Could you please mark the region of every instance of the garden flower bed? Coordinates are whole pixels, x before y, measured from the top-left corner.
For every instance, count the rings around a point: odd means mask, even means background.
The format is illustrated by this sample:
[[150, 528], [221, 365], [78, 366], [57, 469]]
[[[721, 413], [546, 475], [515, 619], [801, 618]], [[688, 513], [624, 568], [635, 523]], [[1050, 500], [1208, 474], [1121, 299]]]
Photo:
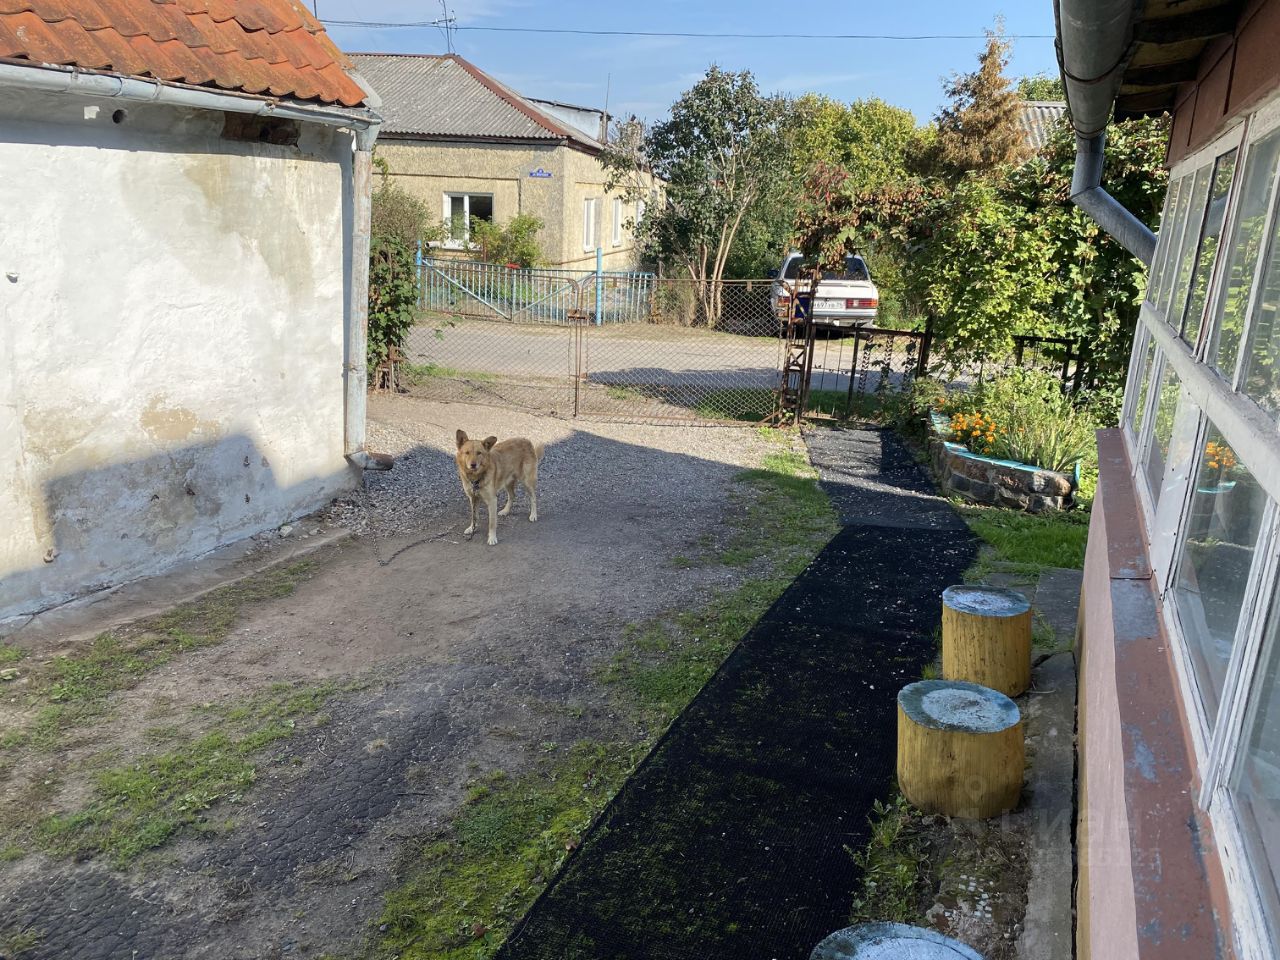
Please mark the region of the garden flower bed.
[[1073, 496], [1079, 484], [1078, 466], [1071, 474], [1041, 468], [1016, 461], [987, 456], [953, 441], [953, 419], [936, 412], [930, 412], [927, 417], [929, 451], [935, 471], [943, 488], [975, 503], [1007, 507], [1032, 513], [1056, 512], [1070, 508], [1074, 503]]

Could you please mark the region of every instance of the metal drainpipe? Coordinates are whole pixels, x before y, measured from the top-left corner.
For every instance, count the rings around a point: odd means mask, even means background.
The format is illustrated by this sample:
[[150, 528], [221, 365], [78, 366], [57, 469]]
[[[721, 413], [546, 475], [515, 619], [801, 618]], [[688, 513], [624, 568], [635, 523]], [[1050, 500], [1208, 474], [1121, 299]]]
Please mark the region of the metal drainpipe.
[[1088, 139], [1077, 135], [1077, 150], [1071, 190], [1071, 200], [1127, 250], [1147, 266], [1151, 265], [1156, 244], [1155, 234], [1139, 219], [1100, 186], [1104, 164], [1105, 132]]
[[1055, 0], [1054, 6], [1058, 37], [1058, 57], [1076, 136], [1077, 150], [1070, 198], [1116, 240], [1142, 262], [1150, 266], [1156, 239], [1152, 231], [1101, 187], [1104, 162], [1105, 130], [1129, 55], [1135, 15], [1134, 0]]
[[344, 422], [344, 455], [353, 466], [363, 469], [387, 469], [389, 464], [366, 453], [368, 296], [371, 237], [372, 147], [373, 137], [357, 137], [352, 163], [353, 221], [350, 299], [347, 311]]

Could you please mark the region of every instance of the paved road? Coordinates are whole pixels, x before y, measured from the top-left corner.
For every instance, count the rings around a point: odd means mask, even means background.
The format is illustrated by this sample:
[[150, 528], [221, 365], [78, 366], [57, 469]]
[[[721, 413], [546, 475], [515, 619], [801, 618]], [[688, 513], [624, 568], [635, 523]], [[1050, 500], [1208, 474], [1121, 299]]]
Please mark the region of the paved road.
[[[588, 328], [583, 334], [583, 371], [594, 383], [677, 387], [771, 389], [777, 387], [782, 349], [779, 340], [763, 337], [749, 337], [691, 328], [631, 325]], [[411, 361], [465, 374], [479, 373], [487, 378], [571, 378], [575, 372], [575, 332], [567, 327], [466, 319], [437, 333], [431, 324], [420, 324], [410, 338], [407, 351]], [[854, 357], [852, 339], [819, 340], [815, 348], [813, 390], [847, 390]], [[873, 390], [880, 376], [879, 368], [862, 371], [866, 389]]]

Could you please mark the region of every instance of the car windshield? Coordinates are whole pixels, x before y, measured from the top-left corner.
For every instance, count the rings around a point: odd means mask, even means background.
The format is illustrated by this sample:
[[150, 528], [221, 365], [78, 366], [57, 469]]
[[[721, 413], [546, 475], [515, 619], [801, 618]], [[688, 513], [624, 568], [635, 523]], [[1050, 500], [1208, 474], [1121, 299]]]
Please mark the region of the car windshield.
[[[827, 270], [822, 272], [823, 279], [832, 280], [870, 281], [869, 272], [864, 260], [860, 257], [852, 255], [846, 258], [844, 271], [837, 271]], [[810, 261], [800, 257], [796, 257], [789, 261], [784, 272], [783, 279], [790, 280], [795, 280], [807, 275], [812, 268]]]

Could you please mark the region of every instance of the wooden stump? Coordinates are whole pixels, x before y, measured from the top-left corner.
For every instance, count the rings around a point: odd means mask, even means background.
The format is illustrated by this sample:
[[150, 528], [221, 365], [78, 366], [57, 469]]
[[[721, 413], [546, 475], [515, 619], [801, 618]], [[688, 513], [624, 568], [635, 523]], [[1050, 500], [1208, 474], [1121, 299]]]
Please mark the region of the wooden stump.
[[945, 679], [967, 681], [989, 687], [1011, 697], [1024, 693], [1030, 685], [1032, 616], [1030, 604], [1024, 594], [1011, 590], [991, 587], [962, 585], [947, 588], [943, 594], [942, 633], [942, 672]]
[[872, 923], [842, 929], [824, 939], [811, 953], [810, 960], [984, 960], [972, 948], [933, 930], [896, 923]]
[[1020, 713], [1016, 703], [997, 691], [976, 684], [949, 680], [927, 680], [905, 686], [898, 695], [898, 738], [897, 775], [902, 792], [910, 802], [924, 811], [966, 818], [988, 818], [1012, 809], [1018, 804], [1024, 776], [1024, 740]]

